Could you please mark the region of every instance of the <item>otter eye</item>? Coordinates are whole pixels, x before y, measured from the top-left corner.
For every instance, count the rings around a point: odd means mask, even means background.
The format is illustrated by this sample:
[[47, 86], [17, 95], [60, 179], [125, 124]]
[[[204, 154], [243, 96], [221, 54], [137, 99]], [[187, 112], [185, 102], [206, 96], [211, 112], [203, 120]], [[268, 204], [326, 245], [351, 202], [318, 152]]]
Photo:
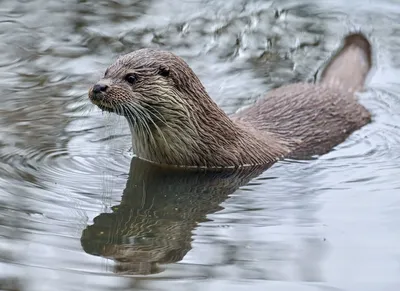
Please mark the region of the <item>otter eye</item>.
[[124, 80], [131, 84], [134, 84], [136, 82], [137, 78], [136, 74], [132, 73], [128, 74], [127, 74], [124, 79], [126, 79]]

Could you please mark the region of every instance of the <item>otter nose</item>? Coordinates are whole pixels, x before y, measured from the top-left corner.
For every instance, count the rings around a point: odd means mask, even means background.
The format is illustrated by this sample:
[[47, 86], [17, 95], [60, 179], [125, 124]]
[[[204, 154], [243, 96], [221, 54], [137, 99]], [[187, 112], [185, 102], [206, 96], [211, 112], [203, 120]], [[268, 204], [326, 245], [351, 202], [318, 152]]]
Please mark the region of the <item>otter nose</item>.
[[107, 90], [108, 86], [104, 84], [97, 84], [93, 86], [93, 93], [98, 94], [96, 93], [105, 92]]

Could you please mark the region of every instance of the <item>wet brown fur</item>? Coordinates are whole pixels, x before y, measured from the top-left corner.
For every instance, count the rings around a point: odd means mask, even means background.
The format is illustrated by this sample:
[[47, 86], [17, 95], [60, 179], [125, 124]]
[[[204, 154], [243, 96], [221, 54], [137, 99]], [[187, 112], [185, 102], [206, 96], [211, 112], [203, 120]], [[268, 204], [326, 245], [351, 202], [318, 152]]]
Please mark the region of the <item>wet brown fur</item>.
[[[120, 57], [117, 61], [108, 68], [104, 77], [99, 83], [108, 85], [108, 89], [95, 100], [93, 90], [89, 92], [90, 100], [101, 108], [126, 116], [131, 126], [133, 150], [138, 157], [157, 163], [178, 166], [213, 167], [238, 167], [248, 165], [270, 164], [284, 157], [301, 157], [324, 154], [343, 141], [353, 132], [369, 122], [371, 117], [368, 111], [358, 102], [354, 92], [361, 90], [371, 66], [371, 48], [367, 39], [360, 32], [346, 36], [342, 47], [329, 63], [321, 75], [321, 79], [317, 84], [301, 83], [287, 85], [271, 91], [252, 106], [228, 117], [209, 96], [197, 76], [183, 60], [170, 52], [148, 49], [142, 49]], [[138, 80], [132, 85], [123, 79], [129, 73], [135, 73]]]

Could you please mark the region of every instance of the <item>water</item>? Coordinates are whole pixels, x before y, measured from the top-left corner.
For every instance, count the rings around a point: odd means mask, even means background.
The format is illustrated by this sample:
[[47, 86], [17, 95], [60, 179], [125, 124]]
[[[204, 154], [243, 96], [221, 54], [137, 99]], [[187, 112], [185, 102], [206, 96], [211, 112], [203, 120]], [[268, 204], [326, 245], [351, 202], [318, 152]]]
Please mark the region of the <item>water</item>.
[[[400, 64], [400, 6], [396, 0], [374, 1], [188, 1], [135, 0], [93, 1], [19, 1], [3, 0], [0, 10], [0, 89], [1, 93], [0, 124], [0, 290], [338, 290], [399, 290], [400, 286], [400, 190], [400, 135], [400, 83], [398, 79]], [[235, 173], [225, 176], [211, 176], [204, 174], [160, 172], [131, 158], [129, 130], [124, 120], [116, 116], [102, 113], [87, 101], [87, 89], [119, 54], [143, 47], [160, 47], [177, 53], [189, 63], [218, 104], [228, 113], [248, 104], [273, 87], [300, 80], [311, 80], [319, 67], [336, 47], [344, 33], [361, 28], [373, 42], [375, 67], [366, 92], [360, 94], [361, 101], [373, 114], [373, 123], [356, 132], [345, 142], [319, 159], [301, 162], [281, 161], [265, 172]]]

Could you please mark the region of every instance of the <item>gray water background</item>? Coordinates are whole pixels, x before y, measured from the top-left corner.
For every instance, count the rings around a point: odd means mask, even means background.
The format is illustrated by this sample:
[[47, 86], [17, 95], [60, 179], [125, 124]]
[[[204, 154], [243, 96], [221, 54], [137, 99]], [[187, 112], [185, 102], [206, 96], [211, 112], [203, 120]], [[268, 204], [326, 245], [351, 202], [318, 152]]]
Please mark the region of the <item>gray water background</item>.
[[[400, 3], [395, 0], [373, 1], [362, 0], [350, 1], [205, 1], [128, 0], [100, 1], [26, 1], [2, 0], [0, 9], [0, 217], [0, 289], [9, 290], [343, 290], [400, 290], [400, 80]], [[204, 217], [191, 231], [191, 247], [180, 262], [169, 264], [159, 274], [126, 276], [115, 271], [115, 261], [84, 251], [81, 241], [83, 231], [102, 213], [113, 213], [112, 207], [120, 204], [122, 194], [126, 186], [132, 157], [129, 130], [124, 119], [101, 112], [88, 102], [87, 91], [90, 85], [102, 76], [106, 67], [120, 54], [144, 47], [156, 47], [172, 51], [184, 58], [198, 75], [214, 100], [228, 113], [253, 102], [271, 88], [296, 81], [311, 80], [319, 67], [339, 44], [344, 34], [360, 28], [371, 40], [374, 50], [374, 71], [360, 100], [373, 114], [373, 122], [359, 131], [329, 153], [315, 160], [299, 162], [280, 162], [221, 201], [217, 209], [204, 213]]]

